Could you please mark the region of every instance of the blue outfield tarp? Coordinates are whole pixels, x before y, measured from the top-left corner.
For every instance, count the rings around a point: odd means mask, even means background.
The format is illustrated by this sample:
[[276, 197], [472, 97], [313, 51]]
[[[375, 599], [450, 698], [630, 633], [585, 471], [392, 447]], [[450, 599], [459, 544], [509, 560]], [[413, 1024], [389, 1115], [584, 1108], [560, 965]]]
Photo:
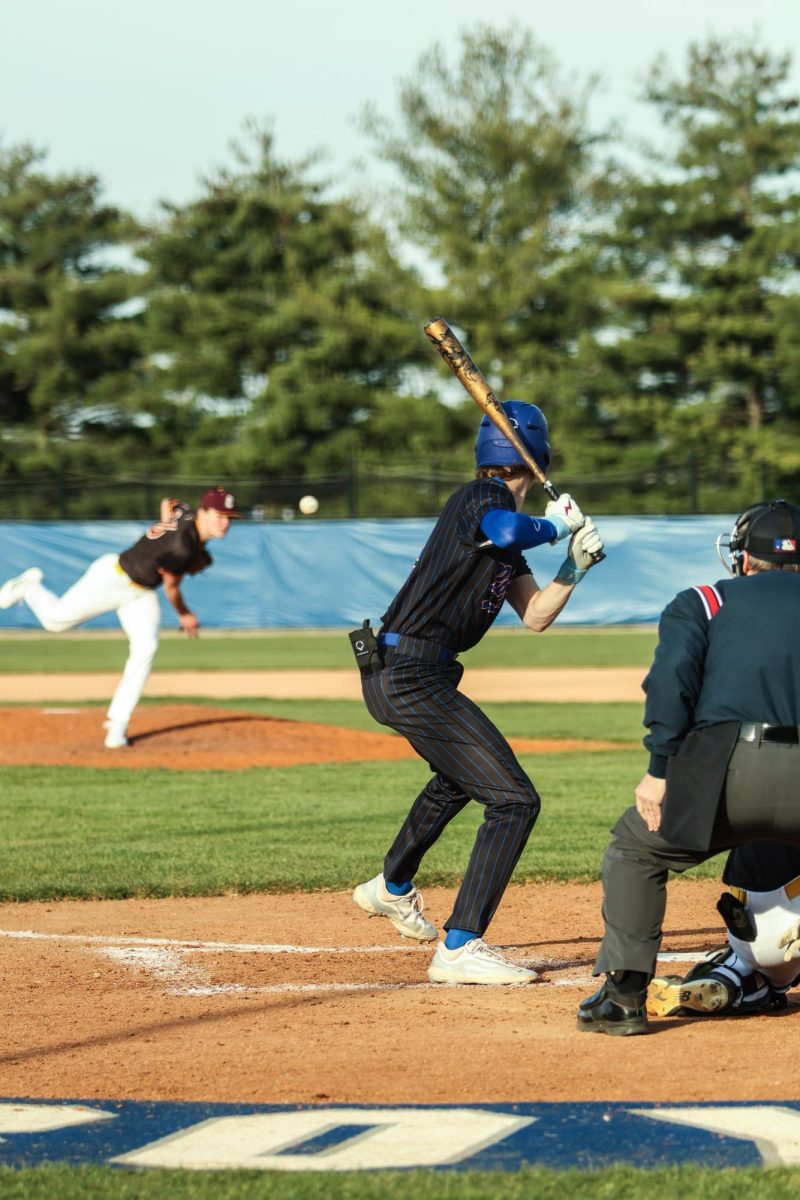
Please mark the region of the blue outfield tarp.
[[[207, 571], [183, 581], [184, 595], [206, 628], [334, 628], [359, 624], [364, 617], [379, 618], [406, 577], [433, 527], [432, 518], [334, 521], [236, 522], [225, 539], [208, 544], [215, 564]], [[731, 531], [735, 516], [597, 518], [608, 556], [580, 585], [558, 623], [596, 625], [656, 622], [665, 604], [683, 587], [716, 581], [725, 575], [713, 545], [718, 533]], [[0, 582], [33, 565], [43, 569], [45, 585], [61, 595], [99, 554], [126, 549], [143, 534], [146, 525], [131, 521], [79, 522], [0, 522]], [[528, 552], [528, 560], [540, 584], [551, 579], [564, 555], [564, 543]], [[37, 621], [25, 605], [0, 612], [0, 628], [38, 628]], [[114, 613], [87, 622], [87, 628], [118, 628]], [[517, 624], [517, 615], [505, 604], [497, 623]], [[166, 627], [176, 624], [174, 612], [161, 595]]]

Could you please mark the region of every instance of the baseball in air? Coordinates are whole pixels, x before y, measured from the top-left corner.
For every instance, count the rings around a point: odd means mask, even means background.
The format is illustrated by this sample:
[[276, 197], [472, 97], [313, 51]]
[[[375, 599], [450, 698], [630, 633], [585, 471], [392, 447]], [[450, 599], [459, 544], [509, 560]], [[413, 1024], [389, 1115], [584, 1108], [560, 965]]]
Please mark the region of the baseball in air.
[[314, 495], [304, 495], [299, 501], [298, 506], [301, 513], [305, 515], [311, 515], [317, 512], [319, 508], [319, 501]]

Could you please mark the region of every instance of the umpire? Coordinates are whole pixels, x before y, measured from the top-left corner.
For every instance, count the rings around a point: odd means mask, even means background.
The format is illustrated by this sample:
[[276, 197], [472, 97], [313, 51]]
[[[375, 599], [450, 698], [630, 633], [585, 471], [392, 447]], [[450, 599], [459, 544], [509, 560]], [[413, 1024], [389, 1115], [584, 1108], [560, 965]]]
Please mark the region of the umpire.
[[732, 579], [680, 592], [662, 613], [655, 659], [644, 684], [649, 768], [636, 789], [636, 802], [617, 822], [603, 862], [605, 932], [593, 974], [607, 973], [603, 987], [579, 1006], [578, 1030], [621, 1035], [647, 1033], [645, 1002], [647, 984], [653, 976], [661, 940], [668, 870], [682, 872], [724, 849], [761, 839], [800, 845], [800, 643], [797, 631], [800, 597], [800, 508], [783, 500], [755, 504], [739, 516], [728, 540], [718, 538], [718, 553], [727, 548]]

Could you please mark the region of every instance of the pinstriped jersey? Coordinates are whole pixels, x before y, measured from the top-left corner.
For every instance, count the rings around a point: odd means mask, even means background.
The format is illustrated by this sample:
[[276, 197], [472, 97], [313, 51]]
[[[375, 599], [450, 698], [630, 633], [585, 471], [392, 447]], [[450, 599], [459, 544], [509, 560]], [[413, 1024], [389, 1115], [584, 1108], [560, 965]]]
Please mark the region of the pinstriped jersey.
[[475, 645], [489, 629], [501, 608], [512, 580], [531, 573], [522, 551], [514, 548], [478, 547], [486, 539], [480, 529], [481, 520], [490, 510], [501, 509], [516, 511], [516, 503], [511, 492], [500, 479], [474, 480], [462, 486], [448, 500], [410, 575], [382, 618], [382, 629], [432, 641], [459, 653]]

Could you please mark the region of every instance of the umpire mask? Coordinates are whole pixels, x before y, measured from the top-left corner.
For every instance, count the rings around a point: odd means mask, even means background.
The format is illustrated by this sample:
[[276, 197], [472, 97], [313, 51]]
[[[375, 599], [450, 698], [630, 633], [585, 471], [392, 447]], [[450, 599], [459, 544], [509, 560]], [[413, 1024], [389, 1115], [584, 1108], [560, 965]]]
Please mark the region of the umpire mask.
[[743, 574], [743, 557], [745, 550], [754, 557], [780, 566], [800, 563], [800, 507], [783, 500], [774, 500], [754, 505], [744, 511], [737, 519], [729, 535], [720, 535], [716, 541], [716, 549], [721, 562], [730, 575], [739, 576]]

